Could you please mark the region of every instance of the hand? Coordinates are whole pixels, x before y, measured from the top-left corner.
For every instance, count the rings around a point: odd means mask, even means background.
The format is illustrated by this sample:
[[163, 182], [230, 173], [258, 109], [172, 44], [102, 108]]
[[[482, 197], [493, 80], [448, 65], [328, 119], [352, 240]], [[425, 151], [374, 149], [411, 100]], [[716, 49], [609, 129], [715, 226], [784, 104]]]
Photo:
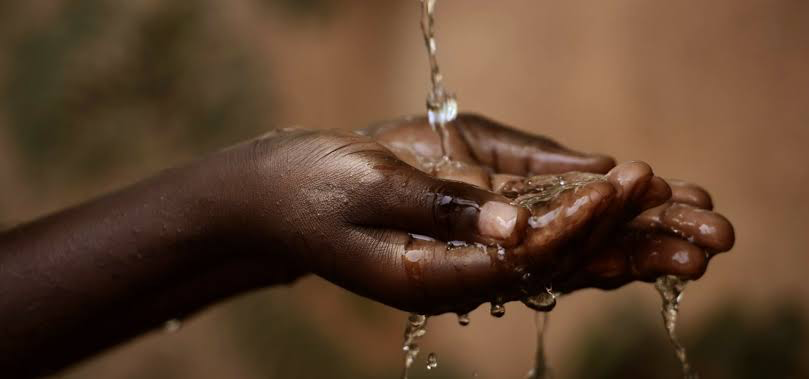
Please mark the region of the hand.
[[663, 275], [674, 275], [691, 280], [699, 279], [704, 273], [711, 258], [718, 253], [729, 251], [734, 246], [735, 236], [733, 226], [724, 216], [713, 211], [713, 202], [707, 191], [696, 185], [679, 180], [667, 179], [672, 191], [672, 197], [664, 204], [646, 211], [624, 226], [622, 233], [616, 236], [608, 246], [564, 286], [566, 291], [592, 286], [604, 289], [614, 289], [635, 280], [650, 282]]
[[[364, 131], [365, 136], [335, 132], [281, 131], [234, 150], [249, 151], [257, 171], [239, 189], [240, 196], [254, 201], [243, 211], [253, 225], [264, 225], [251, 233], [251, 238], [265, 237], [271, 245], [302, 267], [353, 291], [401, 309], [425, 313], [461, 312], [501, 296], [504, 301], [522, 296], [524, 273], [534, 274], [534, 283], [543, 283], [565, 275], [598, 247], [601, 240], [617, 226], [669, 198], [668, 186], [643, 163], [629, 163], [613, 169], [606, 178], [565, 193], [548, 204], [549, 209], [563, 209], [562, 215], [539, 229], [527, 228], [529, 211], [509, 205], [510, 199], [462, 182], [438, 179], [398, 159], [394, 152], [424, 169], [436, 155], [420, 154], [418, 149], [435, 153], [437, 145], [429, 141], [429, 130], [411, 119], [410, 123], [383, 126]], [[463, 140], [453, 136], [451, 153], [456, 160], [465, 151], [467, 165], [432, 166], [438, 174], [468, 176], [474, 170], [481, 186], [492, 182], [494, 168], [515, 174], [528, 172], [605, 171], [613, 165], [611, 157], [574, 153], [546, 139], [539, 139], [490, 124], [479, 123], [480, 118], [460, 117], [460, 121], [480, 126], [450, 130], [452, 136], [467, 133]], [[449, 247], [447, 241], [464, 241], [478, 245]], [[393, 137], [398, 132], [406, 143]], [[400, 151], [414, 152], [409, 158]], [[415, 138], [423, 130], [425, 139]], [[489, 166], [473, 166], [478, 161]], [[561, 260], [563, 265], [549, 264]]]
[[[653, 281], [658, 276], [669, 274], [695, 280], [704, 273], [710, 258], [717, 253], [729, 250], [733, 246], [734, 236], [732, 225], [722, 216], [713, 212], [710, 195], [701, 187], [678, 180], [668, 180], [671, 190], [671, 197], [665, 204], [643, 213], [631, 222], [621, 227], [617, 234], [567, 278], [554, 284], [555, 290], [570, 291], [584, 287], [615, 288], [635, 280]], [[441, 153], [437, 136], [431, 132], [423, 118], [413, 118], [381, 124], [365, 131], [386, 145], [401, 158], [438, 176], [460, 180], [500, 192], [506, 187], [522, 182], [522, 176], [495, 174], [499, 172], [528, 176], [552, 174], [574, 170], [601, 173], [605, 172], [614, 166], [613, 160], [607, 156], [577, 153], [547, 139], [518, 132], [479, 116], [462, 114], [449, 128], [451, 155], [469, 165], [447, 175], [447, 170], [435, 170], [434, 162]], [[656, 178], [654, 182], [658, 191], [666, 191]]]

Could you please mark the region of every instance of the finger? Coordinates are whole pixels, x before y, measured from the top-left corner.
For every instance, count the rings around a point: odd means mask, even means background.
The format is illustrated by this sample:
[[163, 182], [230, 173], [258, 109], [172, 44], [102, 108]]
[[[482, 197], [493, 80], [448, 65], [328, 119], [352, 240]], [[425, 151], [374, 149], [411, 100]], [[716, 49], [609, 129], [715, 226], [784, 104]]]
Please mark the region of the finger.
[[708, 262], [708, 258], [704, 250], [698, 246], [680, 238], [660, 233], [643, 236], [633, 241], [633, 265], [632, 270], [636, 279], [647, 281], [653, 281], [657, 278], [664, 275], [672, 275], [691, 280], [699, 279], [705, 272]]
[[528, 220], [529, 227], [522, 245], [514, 250], [519, 254], [523, 254], [534, 264], [543, 264], [554, 258], [552, 254], [556, 248], [575, 237], [591, 239], [592, 235], [597, 233], [593, 231], [603, 223], [603, 217], [598, 217], [605, 214], [613, 203], [616, 193], [615, 187], [605, 181], [595, 181], [573, 190], [568, 190], [559, 194], [554, 200], [538, 203], [530, 206], [531, 216]]
[[713, 210], [713, 203], [710, 194], [705, 190], [697, 185], [680, 180], [672, 179], [665, 179], [672, 191], [672, 200], [675, 202], [687, 204], [691, 205], [695, 207], [709, 210]]
[[602, 241], [612, 231], [614, 226], [633, 219], [650, 205], [663, 201], [667, 194], [666, 186], [659, 188], [660, 182], [656, 180], [651, 167], [646, 163], [636, 161], [619, 164], [606, 175], [606, 180], [614, 187], [616, 192], [614, 201], [610, 203], [610, 208], [605, 212], [611, 216], [601, 221], [594, 231], [591, 240], [595, 242]]
[[472, 164], [465, 163], [458, 161], [453, 161], [443, 160], [436, 164], [433, 172], [435, 177], [442, 179], [458, 181], [473, 185], [486, 190], [491, 190], [490, 174], [489, 170], [481, 166]]
[[587, 154], [571, 150], [547, 138], [530, 134], [505, 127], [484, 117], [476, 115], [465, 114], [458, 117], [453, 126], [469, 146], [470, 152], [480, 163], [493, 168], [496, 172], [519, 175], [531, 175], [550, 174], [574, 171], [598, 173], [605, 173], [615, 166], [614, 158], [599, 154]]
[[659, 186], [659, 182], [655, 180], [654, 187], [655, 191], [648, 191], [652, 185], [653, 178], [655, 177], [651, 167], [646, 163], [638, 161], [631, 161], [619, 165], [610, 171], [606, 176], [607, 180], [614, 185], [617, 190], [616, 201], [617, 199], [617, 205], [622, 207], [625, 205], [634, 206], [641, 211], [643, 207], [657, 202], [661, 203], [668, 199], [660, 199], [667, 193], [661, 193], [661, 190], [655, 187]]
[[640, 195], [639, 198], [638, 203], [641, 209], [650, 209], [660, 205], [671, 199], [673, 190], [672, 189], [665, 180], [657, 176], [653, 176], [649, 181], [644, 194]]
[[335, 259], [332, 264], [323, 267], [334, 267], [317, 273], [350, 290], [403, 310], [425, 314], [438, 314], [446, 312], [466, 313], [484, 302], [490, 301], [514, 288], [515, 278], [498, 258], [498, 248], [485, 246], [481, 244], [463, 245], [453, 247], [444, 242], [395, 230], [353, 230], [348, 231], [346, 251], [371, 251], [377, 259]]
[[664, 231], [678, 236], [705, 248], [712, 253], [723, 252], [731, 249], [735, 241], [735, 234], [732, 224], [723, 216], [715, 212], [698, 208], [685, 204], [670, 202], [646, 211], [631, 221], [630, 226], [638, 230], [657, 231]]
[[513, 246], [521, 240], [528, 217], [528, 210], [511, 205], [510, 200], [502, 196], [462, 182], [438, 179], [416, 169], [390, 156], [386, 164], [375, 166], [382, 174], [367, 187], [367, 194], [360, 208], [352, 210], [352, 222], [362, 225], [397, 229], [430, 236], [444, 241], [459, 240], [507, 246]]
[[605, 289], [615, 289], [636, 280], [653, 281], [658, 277], [664, 275], [674, 275], [689, 279], [698, 279], [704, 274], [708, 263], [708, 257], [703, 249], [680, 238], [661, 233], [644, 233], [628, 236], [605, 248], [582, 268], [574, 277], [561, 285], [565, 292], [590, 287]]
[[[413, 157], [404, 160], [425, 171], [431, 171], [433, 165], [442, 159], [443, 155], [441, 140], [439, 136], [430, 126], [425, 117], [409, 117], [385, 122], [369, 128], [357, 131], [358, 133], [371, 137], [390, 150], [398, 157], [402, 158]], [[455, 128], [447, 128], [450, 137], [447, 142], [448, 152], [453, 161], [460, 161], [468, 163], [477, 163], [470, 153], [468, 147]]]

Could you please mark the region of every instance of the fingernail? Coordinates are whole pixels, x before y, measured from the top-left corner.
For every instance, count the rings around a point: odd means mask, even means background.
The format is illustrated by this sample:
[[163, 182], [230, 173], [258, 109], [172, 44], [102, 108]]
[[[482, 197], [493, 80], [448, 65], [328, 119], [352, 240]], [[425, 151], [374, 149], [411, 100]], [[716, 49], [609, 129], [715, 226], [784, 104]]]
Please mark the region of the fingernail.
[[519, 209], [511, 205], [501, 202], [491, 201], [484, 204], [481, 208], [478, 223], [478, 228], [481, 234], [488, 237], [504, 240], [508, 239], [514, 231], [519, 215]]

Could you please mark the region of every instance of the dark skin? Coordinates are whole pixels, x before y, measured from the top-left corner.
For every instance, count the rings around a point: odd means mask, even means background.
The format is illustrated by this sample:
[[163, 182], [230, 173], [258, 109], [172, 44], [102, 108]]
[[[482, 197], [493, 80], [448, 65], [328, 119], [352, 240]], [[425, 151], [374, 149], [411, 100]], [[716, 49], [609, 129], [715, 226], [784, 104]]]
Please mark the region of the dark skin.
[[[584, 287], [615, 288], [630, 282], [670, 274], [692, 279], [700, 278], [713, 254], [732, 248], [733, 228], [725, 218], [713, 211], [709, 194], [695, 185], [659, 178], [646, 163], [632, 162], [616, 166], [610, 157], [577, 153], [544, 138], [521, 133], [478, 116], [462, 115], [450, 126], [452, 164], [434, 164], [440, 156], [439, 142], [422, 118], [403, 119], [353, 133], [326, 131], [280, 130], [211, 155], [182, 168], [171, 169], [128, 188], [15, 228], [0, 235], [0, 369], [7, 375], [24, 378], [56, 370], [161, 324], [168, 319], [187, 316], [217, 301], [256, 288], [288, 283], [312, 273], [354, 292], [405, 311], [433, 314], [468, 311], [492, 299], [513, 300], [550, 286], [567, 293]], [[523, 176], [564, 173], [571, 171], [606, 173], [606, 178], [566, 192], [534, 210], [509, 205], [513, 197], [526, 189]], [[448, 248], [447, 240], [479, 244]]]

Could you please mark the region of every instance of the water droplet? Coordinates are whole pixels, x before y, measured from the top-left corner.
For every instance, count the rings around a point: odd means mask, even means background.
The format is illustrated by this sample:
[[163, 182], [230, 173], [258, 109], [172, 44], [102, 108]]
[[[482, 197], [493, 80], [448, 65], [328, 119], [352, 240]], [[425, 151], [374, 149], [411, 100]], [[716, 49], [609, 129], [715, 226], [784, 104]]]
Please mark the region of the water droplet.
[[182, 323], [180, 320], [176, 319], [172, 319], [167, 321], [163, 324], [163, 328], [164, 332], [169, 333], [175, 333], [179, 331], [182, 327]]
[[434, 369], [438, 367], [438, 361], [436, 353], [432, 352], [428, 354], [427, 361], [427, 369], [430, 370]]
[[469, 314], [467, 313], [463, 313], [465, 314], [458, 314], [458, 322], [461, 326], [465, 326], [469, 325], [470, 321]]
[[555, 293], [548, 287], [545, 291], [541, 292], [538, 294], [531, 296], [524, 297], [521, 301], [528, 307], [536, 311], [541, 312], [548, 312], [552, 310], [556, 305], [556, 299], [558, 295]]
[[504, 261], [506, 256], [506, 251], [502, 246], [498, 245], [497, 246], [497, 259], [500, 261]]
[[494, 317], [495, 317], [499, 318], [504, 316], [506, 311], [506, 310], [503, 304], [499, 302], [492, 302], [491, 305], [490, 314]]

